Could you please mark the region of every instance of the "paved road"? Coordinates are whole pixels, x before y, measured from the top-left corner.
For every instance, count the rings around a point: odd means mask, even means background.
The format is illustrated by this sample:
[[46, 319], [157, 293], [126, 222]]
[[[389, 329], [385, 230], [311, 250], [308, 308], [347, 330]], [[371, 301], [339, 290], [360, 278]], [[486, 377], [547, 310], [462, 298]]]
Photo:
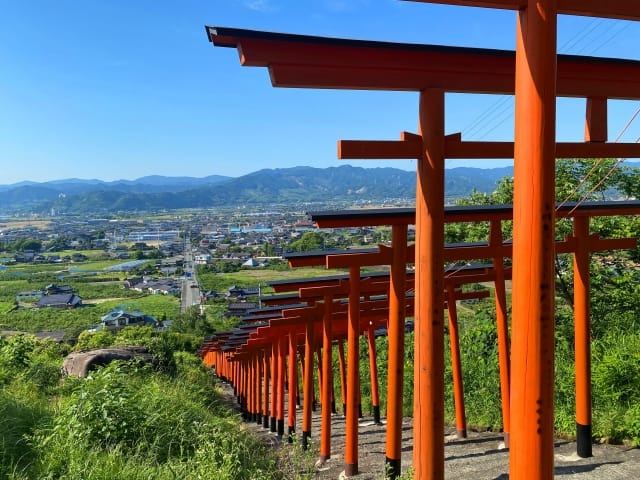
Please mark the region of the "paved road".
[[185, 313], [192, 306], [200, 304], [200, 289], [197, 281], [196, 272], [193, 260], [190, 238], [185, 238], [184, 263], [184, 269], [185, 275], [182, 282], [181, 301], [181, 313]]

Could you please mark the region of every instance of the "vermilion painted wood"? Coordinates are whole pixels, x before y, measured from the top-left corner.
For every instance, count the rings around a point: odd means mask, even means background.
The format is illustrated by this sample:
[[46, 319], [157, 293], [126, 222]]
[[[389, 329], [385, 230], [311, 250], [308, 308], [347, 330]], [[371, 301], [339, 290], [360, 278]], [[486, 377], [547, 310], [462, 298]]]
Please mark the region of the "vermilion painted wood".
[[[510, 51], [364, 41], [282, 34], [218, 27], [207, 27], [208, 38], [214, 45], [238, 48], [242, 65], [268, 67], [272, 84], [281, 87], [399, 90], [421, 91], [428, 88], [440, 88], [450, 92], [514, 94], [515, 53]], [[640, 96], [640, 62], [612, 59], [594, 59], [587, 57], [559, 55], [557, 73], [557, 95], [564, 96], [636, 99]]]
[[347, 358], [347, 383], [351, 387], [347, 389], [346, 402], [345, 451], [344, 461], [345, 465], [345, 473], [347, 477], [358, 474], [358, 444], [359, 392], [359, 351], [360, 319], [360, 267], [352, 266], [349, 271], [350, 288], [348, 310]]
[[293, 441], [292, 435], [295, 433], [296, 419], [296, 398], [298, 387], [298, 380], [296, 356], [297, 356], [297, 345], [295, 333], [289, 332], [287, 336], [289, 349], [288, 354], [289, 381], [288, 410], [288, 428], [289, 442]]
[[369, 351], [369, 365], [371, 385], [371, 398], [373, 410], [374, 422], [378, 424], [381, 422], [380, 413], [379, 390], [376, 354], [375, 335], [375, 327], [372, 321], [370, 322], [369, 327], [366, 332]]
[[322, 323], [323, 333], [322, 340], [323, 338], [322, 348], [323, 352], [322, 361], [323, 380], [321, 398], [321, 429], [320, 454], [320, 462], [324, 463], [331, 457], [331, 445], [330, 441], [331, 433], [331, 400], [333, 380], [332, 355], [332, 344], [333, 340], [332, 327], [332, 313], [333, 300], [331, 294], [326, 294], [324, 300], [324, 310]]
[[[493, 256], [493, 267], [495, 274], [494, 287], [495, 293], [496, 316], [499, 370], [500, 378], [500, 387], [503, 427], [503, 435], [505, 448], [509, 448], [510, 428], [510, 361], [509, 334], [507, 304], [505, 281], [507, 277], [504, 267], [504, 258], [501, 256]], [[503, 240], [501, 225], [501, 220], [496, 221], [492, 221], [490, 225], [490, 243], [496, 245], [502, 244]]]
[[347, 390], [346, 377], [346, 364], [345, 357], [343, 339], [338, 340], [339, 364], [339, 368], [341, 388], [342, 412], [346, 417], [346, 404], [347, 398], [346, 394]]
[[393, 254], [390, 269], [388, 342], [388, 374], [387, 407], [386, 461], [389, 477], [396, 478], [401, 475], [402, 423], [402, 417], [404, 378], [405, 296], [407, 253], [407, 225], [393, 225], [392, 230], [392, 246]]
[[415, 301], [415, 355], [414, 359], [413, 460], [414, 477], [421, 479], [444, 479], [444, 339], [444, 260], [443, 256], [444, 234], [444, 90], [428, 89], [420, 92], [419, 111], [419, 132], [423, 140], [423, 155], [418, 159], [416, 197], [415, 284], [418, 294]]
[[262, 419], [262, 424], [264, 428], [269, 428], [269, 390], [270, 376], [269, 367], [270, 349], [264, 348], [261, 353], [263, 362], [262, 367], [263, 389], [262, 398], [263, 396]]
[[[608, 138], [607, 111], [607, 99], [603, 97], [597, 98], [588, 98], [586, 108], [585, 135], [584, 134], [585, 142], [606, 142]], [[602, 157], [597, 156], [583, 157], [586, 158], [630, 158], [625, 155], [615, 155]]]
[[[318, 228], [333, 228], [396, 225], [416, 225], [415, 208], [385, 208], [380, 209], [315, 212], [310, 212], [310, 216]], [[578, 205], [574, 202], [568, 202], [555, 207], [557, 218], [565, 218], [581, 216], [594, 217], [599, 216], [636, 215], [640, 213], [640, 201], [599, 202], [582, 202]], [[493, 205], [489, 206], [451, 206], [445, 207], [444, 223], [465, 222], [475, 222], [497, 220], [513, 220], [513, 208], [509, 205]], [[273, 288], [277, 288], [276, 282]]]
[[311, 434], [313, 383], [313, 360], [314, 338], [314, 316], [309, 314], [305, 318], [305, 325], [306, 329], [305, 340], [305, 346], [303, 378], [303, 407], [302, 440], [302, 446], [306, 451]]
[[450, 348], [454, 389], [454, 403], [456, 418], [456, 432], [459, 439], [467, 438], [466, 420], [462, 369], [460, 355], [457, 312], [454, 287], [448, 285], [447, 290], [448, 325], [449, 327]]
[[253, 405], [253, 412], [254, 416], [253, 418], [258, 424], [262, 424], [262, 416], [260, 412], [260, 405], [262, 398], [262, 393], [260, 388], [262, 381], [262, 372], [260, 371], [260, 367], [262, 363], [260, 357], [260, 349], [255, 354], [253, 359], [254, 367], [254, 371], [253, 384], [252, 386], [254, 394]]
[[575, 334], [576, 398], [577, 452], [580, 457], [588, 457], [592, 455], [591, 438], [592, 413], [591, 408], [591, 366], [590, 331], [590, 311], [589, 300], [590, 286], [589, 263], [590, 242], [589, 231], [589, 218], [582, 217], [574, 219], [574, 235], [577, 243], [574, 255], [574, 298]]
[[[462, 279], [456, 279], [458, 283], [466, 281], [473, 278], [469, 274], [459, 277]], [[567, 249], [573, 248], [573, 242], [569, 240], [563, 242], [568, 245]], [[344, 285], [340, 287], [335, 287], [337, 292], [343, 291], [346, 289]], [[464, 274], [467, 272], [463, 271], [457, 273], [460, 275]], [[487, 279], [485, 279], [478, 278], [474, 280], [483, 281]], [[374, 285], [374, 282], [368, 282], [368, 285]], [[487, 269], [485, 269], [484, 275], [488, 274], [487, 273]], [[361, 257], [353, 257], [356, 258], [363, 258]], [[333, 286], [328, 288], [334, 288]]]
[[277, 413], [277, 366], [278, 346], [276, 342], [271, 342], [271, 358], [270, 356], [271, 363], [270, 367], [271, 373], [270, 375], [271, 379], [270, 410], [270, 431], [274, 434], [277, 430], [277, 425], [276, 421]]
[[285, 335], [281, 335], [277, 341], [278, 356], [277, 367], [278, 372], [277, 383], [277, 393], [278, 397], [277, 402], [277, 433], [280, 438], [284, 435], [284, 407], [285, 403], [284, 399], [285, 385], [285, 361], [287, 349], [287, 339]]
[[[417, 141], [343, 140], [339, 140], [338, 145], [338, 159], [415, 159], [420, 146]], [[450, 159], [512, 159], [514, 155], [514, 142], [468, 141], [462, 141], [460, 133], [445, 136], [445, 158]], [[636, 143], [606, 143], [606, 136], [604, 140], [590, 140], [603, 143], [561, 142], [556, 144], [555, 151], [555, 158], [638, 158], [640, 151], [640, 145]], [[606, 121], [606, 107], [603, 116], [598, 116], [600, 122]], [[592, 128], [599, 128], [600, 132], [597, 138], [601, 138], [602, 124], [597, 127], [593, 124]]]
[[[387, 45], [381, 49], [386, 51], [372, 62], [361, 48], [373, 48], [372, 45], [358, 45], [351, 43], [347, 46], [350, 51], [335, 52], [326, 46], [334, 47], [341, 42], [329, 42], [322, 46], [314, 45], [312, 49], [304, 46], [299, 48], [302, 42], [297, 38], [295, 48], [288, 51], [282, 48], [276, 48], [277, 42], [272, 39], [268, 40], [271, 44], [264, 51], [265, 43], [255, 36], [242, 44], [242, 63], [260, 65], [260, 54], [278, 51], [279, 61], [286, 60], [286, 65], [275, 63], [269, 64], [272, 80], [275, 85], [308, 86], [335, 86], [341, 88], [376, 88], [409, 89], [444, 88], [463, 91], [465, 78], [474, 82], [476, 90], [510, 88], [515, 82], [517, 91], [525, 91], [527, 106], [521, 110], [520, 118], [524, 119], [532, 115], [535, 123], [532, 133], [517, 128], [515, 149], [516, 166], [521, 153], [543, 138], [542, 147], [530, 154], [530, 158], [551, 158], [553, 152], [549, 138], [548, 131], [553, 129], [555, 115], [547, 115], [548, 111], [553, 110], [549, 91], [555, 99], [556, 92], [562, 95], [579, 95], [591, 97], [606, 97], [635, 98], [638, 94], [638, 85], [634, 85], [630, 82], [622, 82], [618, 79], [638, 78], [638, 75], [622, 74], [625, 69], [638, 67], [629, 63], [607, 62], [607, 72], [610, 79], [595, 78], [603, 65], [589, 65], [579, 58], [560, 58], [556, 86], [556, 68], [550, 66], [551, 58], [555, 59], [555, 24], [556, 12], [552, 11], [551, 18], [547, 15], [544, 20], [553, 22], [553, 52], [540, 53], [540, 46], [546, 46], [547, 35], [552, 29], [537, 28], [544, 22], [529, 22], [526, 32], [529, 38], [537, 37], [540, 44], [535, 44], [533, 40], [525, 41], [519, 36], [516, 72], [516, 82], [510, 81], [502, 74], [498, 64], [505, 64], [504, 57], [494, 53], [495, 57], [492, 61], [486, 61], [481, 64], [488, 67], [490, 71], [477, 71], [472, 75], [461, 75], [460, 72], [427, 70], [417, 73], [408, 73], [402, 69], [402, 65], [418, 65], [422, 62], [408, 62], [406, 57], [400, 59], [396, 49], [393, 55], [383, 55], [394, 48]], [[579, 3], [574, 0], [567, 0], [560, 3], [561, 8], [567, 8], [567, 13], [594, 14], [627, 18], [631, 7], [628, 2], [623, 3], [619, 0], [605, 3], [592, 1]], [[538, 222], [530, 227], [536, 235], [531, 235], [536, 265], [532, 276], [533, 283], [537, 285], [535, 291], [541, 290], [548, 282], [543, 271], [546, 263], [540, 250], [551, 251], [552, 243], [538, 242]], [[533, 177], [521, 174], [522, 179], [534, 178], [536, 188], [544, 189], [548, 188], [548, 184], [538, 182], [539, 178], [549, 179], [544, 173], [549, 169], [548, 165], [529, 161], [525, 165], [525, 170], [530, 168], [534, 173]], [[535, 199], [544, 198], [543, 202], [533, 202], [538, 215], [537, 206], [553, 210], [553, 202], [548, 202], [549, 196], [534, 191], [530, 198]], [[530, 18], [533, 14], [534, 2], [517, 3], [518, 8], [528, 7], [528, 14], [523, 10], [518, 13], [521, 19]], [[545, 300], [537, 296], [533, 316], [537, 316], [540, 309], [543, 317], [547, 317]], [[474, 64], [471, 57], [461, 61], [469, 52], [456, 51], [458, 62], [476, 69], [479, 64]], [[496, 6], [505, 2], [458, 2], [467, 5]], [[300, 63], [295, 57], [310, 59], [314, 62], [320, 61], [322, 66], [335, 65], [324, 68], [316, 64]], [[450, 70], [454, 62], [432, 62]], [[551, 4], [540, 1], [534, 5], [544, 11]], [[531, 337], [534, 342], [532, 350], [539, 346], [536, 339], [545, 335], [536, 336], [535, 332]], [[233, 44], [233, 38], [217, 38], [223, 43]], [[520, 104], [525, 101], [523, 94], [516, 95]], [[435, 58], [444, 52], [428, 51]], [[517, 221], [525, 223], [528, 218], [517, 217]], [[210, 31], [212, 42], [218, 32]], [[537, 101], [534, 95], [542, 95], [542, 101]], [[545, 471], [549, 468], [543, 462], [541, 469]], [[327, 62], [327, 57], [333, 59], [339, 63]], [[353, 65], [359, 61], [363, 62], [354, 67], [340, 65]], [[400, 64], [393, 64], [393, 60], [400, 60]], [[542, 385], [543, 394], [548, 392]], [[530, 196], [531, 192], [527, 192], [524, 197]], [[535, 92], [530, 98], [528, 92]], [[511, 59], [506, 59], [507, 66]], [[534, 83], [539, 90], [535, 91]], [[541, 12], [537, 9], [536, 16]], [[545, 405], [545, 420], [547, 414]], [[422, 292], [420, 284], [418, 290]], [[289, 37], [287, 41], [294, 40]], [[396, 57], [390, 61], [391, 56]], [[528, 204], [523, 201], [523, 206]]]
[[557, 16], [555, 0], [528, 0], [526, 9], [518, 11], [516, 42], [516, 82], [514, 180], [514, 220], [512, 348], [510, 465], [510, 478], [514, 480], [531, 479], [552, 479], [554, 475], [553, 439], [554, 395], [554, 377], [548, 373], [554, 371], [554, 290], [555, 169], [556, 42], [556, 28]]
[[316, 396], [314, 391], [313, 402], [313, 406], [314, 412], [317, 407], [317, 401], [319, 396], [320, 402], [322, 398], [323, 384], [322, 359], [322, 347], [321, 349], [323, 335], [320, 335], [318, 341], [316, 341], [316, 346], [315, 353], [316, 353], [318, 389], [318, 396]]
[[[603, 17], [608, 18], [632, 20], [640, 20], [640, 13], [635, 2], [627, 0], [610, 0], [606, 1], [598, 0], [557, 0], [557, 13], [562, 14]], [[426, 3], [436, 3], [443, 4], [518, 10], [527, 6], [527, 0], [402, 0]]]

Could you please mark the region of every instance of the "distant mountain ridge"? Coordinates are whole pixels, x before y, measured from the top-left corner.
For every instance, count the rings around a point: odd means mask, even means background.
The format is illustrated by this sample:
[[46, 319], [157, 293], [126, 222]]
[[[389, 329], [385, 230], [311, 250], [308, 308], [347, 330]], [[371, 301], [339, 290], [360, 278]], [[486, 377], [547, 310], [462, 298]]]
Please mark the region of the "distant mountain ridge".
[[138, 189], [137, 191], [175, 191], [176, 188], [182, 187], [186, 189], [194, 188], [197, 185], [205, 185], [218, 183], [228, 181], [234, 177], [215, 175], [200, 178], [194, 177], [172, 177], [156, 175], [151, 175], [132, 180], [126, 180], [104, 181], [96, 179], [80, 179], [74, 178], [39, 182], [25, 181], [13, 184], [5, 185], [0, 185], [0, 192], [8, 191], [16, 188], [37, 186], [57, 191], [58, 193], [73, 194], [94, 191], [98, 189], [113, 190], [120, 190], [134, 187]]
[[[214, 175], [201, 178], [187, 177], [146, 176], [135, 180], [120, 180], [107, 182], [99, 180], [66, 179], [39, 183], [26, 181], [11, 185], [0, 185], [0, 213], [47, 213], [53, 210], [60, 213], [78, 214], [125, 211], [148, 211], [187, 208], [203, 208], [242, 204], [257, 205], [261, 204], [340, 201], [364, 201], [381, 202], [387, 199], [414, 199], [415, 193], [416, 173], [394, 168], [366, 168], [344, 165], [339, 167], [317, 168], [304, 166], [276, 169], [263, 169], [237, 178]], [[513, 167], [487, 169], [459, 167], [446, 170], [445, 189], [447, 197], [467, 196], [474, 190], [490, 193], [500, 178], [513, 175]]]

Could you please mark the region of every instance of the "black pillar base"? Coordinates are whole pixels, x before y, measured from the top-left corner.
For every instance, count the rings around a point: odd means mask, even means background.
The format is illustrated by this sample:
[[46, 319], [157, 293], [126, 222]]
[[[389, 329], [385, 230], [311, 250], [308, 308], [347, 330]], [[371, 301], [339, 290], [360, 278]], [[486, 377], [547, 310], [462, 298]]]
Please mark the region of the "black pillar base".
[[337, 413], [336, 404], [334, 400], [332, 400], [331, 405], [331, 412], [332, 414], [336, 414]]
[[293, 443], [293, 438], [295, 434], [295, 427], [293, 426], [288, 426], [288, 433], [287, 437], [288, 443]]
[[268, 429], [269, 427], [269, 419], [268, 415], [263, 415], [263, 422], [262, 424], [263, 428]]
[[303, 450], [307, 450], [309, 445], [309, 440], [311, 436], [311, 432], [305, 432], [303, 431], [302, 435], [302, 439], [301, 443]]
[[277, 422], [277, 433], [279, 437], [282, 437], [284, 434], [284, 419], [278, 419]]
[[346, 477], [349, 477], [354, 476], [358, 474], [358, 465], [357, 463], [353, 464], [346, 464], [345, 462], [345, 470], [344, 472]]
[[374, 422], [377, 424], [381, 424], [381, 420], [380, 407], [378, 406], [373, 406], [373, 410]]
[[277, 431], [276, 426], [276, 418], [274, 417], [270, 417], [270, 431], [274, 433]]
[[362, 404], [359, 404], [358, 407], [358, 418], [363, 418]]
[[398, 478], [401, 474], [401, 459], [391, 459], [386, 456], [386, 467], [385, 471], [387, 479], [394, 479]]
[[262, 416], [259, 412], [256, 416], [256, 422], [259, 426], [260, 425], [262, 424]]
[[592, 457], [592, 425], [583, 425], [576, 422], [576, 429], [577, 451], [578, 456], [582, 458]]

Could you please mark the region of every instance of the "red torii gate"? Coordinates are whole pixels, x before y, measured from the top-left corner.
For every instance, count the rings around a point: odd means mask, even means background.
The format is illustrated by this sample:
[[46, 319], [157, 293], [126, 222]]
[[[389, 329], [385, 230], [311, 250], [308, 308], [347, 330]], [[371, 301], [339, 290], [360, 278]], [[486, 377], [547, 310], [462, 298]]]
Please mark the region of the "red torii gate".
[[[414, 470], [418, 478], [444, 478], [444, 447], [440, 437], [443, 430], [443, 310], [443, 258], [444, 160], [447, 156], [444, 139], [444, 92], [509, 93], [516, 93], [515, 178], [514, 274], [513, 377], [511, 405], [518, 424], [512, 426], [511, 473], [514, 478], [551, 478], [553, 474], [553, 382], [542, 374], [554, 366], [553, 324], [554, 160], [558, 150], [555, 143], [555, 95], [583, 96], [589, 99], [587, 142], [606, 142], [606, 98], [640, 99], [640, 62], [582, 60], [578, 57], [556, 56], [556, 12], [638, 20], [640, 15], [633, 3], [614, 0], [605, 3], [571, 0], [449, 1], [438, 3], [517, 9], [519, 16], [516, 55], [468, 49], [444, 49], [425, 51], [417, 47], [286, 35], [276, 36], [238, 30], [207, 28], [210, 40], [219, 45], [241, 48], [243, 65], [269, 66], [273, 85], [336, 88], [363, 88], [420, 91], [419, 133], [422, 145], [418, 159], [416, 265], [418, 297], [416, 331], [416, 353], [414, 417]], [[571, 157], [639, 157], [636, 145], [618, 146], [577, 143]], [[357, 464], [347, 468], [347, 475], [357, 473]]]
[[[356, 304], [359, 292], [354, 293], [351, 289], [352, 279], [360, 277], [360, 266], [390, 265], [389, 284], [385, 288], [385, 292], [389, 287], [389, 363], [387, 423], [387, 440], [394, 443], [392, 450], [395, 454], [387, 457], [387, 462], [392, 470], [400, 473], [400, 462], [402, 411], [402, 397], [397, 393], [402, 391], [404, 354], [405, 287], [401, 289], [400, 282], [406, 282], [405, 270], [407, 261], [413, 262], [413, 247], [406, 245], [406, 237], [407, 223], [394, 226], [394, 230], [401, 230], [403, 242], [394, 244], [390, 247], [379, 246], [379, 250], [362, 250], [286, 255], [287, 259], [291, 267], [326, 265], [327, 268], [350, 268], [350, 276], [349, 289], [325, 286], [306, 288], [300, 288], [300, 298], [304, 297], [303, 291], [313, 294], [320, 289], [333, 288], [333, 294], [349, 292], [349, 306]], [[461, 285], [469, 283], [477, 283], [494, 279], [493, 274], [487, 272], [486, 266], [455, 268], [447, 272], [448, 276], [445, 282], [447, 290], [447, 307], [450, 313], [451, 344], [453, 367], [457, 430], [459, 438], [466, 437], [466, 426], [462, 388], [462, 374], [460, 364], [455, 301], [461, 299], [480, 298], [488, 296], [488, 292], [472, 292], [464, 293], [458, 290]], [[347, 411], [347, 435], [345, 459], [357, 464], [358, 452], [358, 413], [355, 409]], [[375, 346], [370, 328], [368, 335], [374, 417], [374, 421], [379, 422], [380, 416], [377, 389], [377, 376], [375, 362]], [[348, 372], [350, 378], [359, 378], [357, 362], [350, 362]], [[351, 348], [349, 355], [357, 355], [357, 351], [353, 353], [353, 345], [357, 346], [357, 342], [351, 339], [358, 336], [352, 327], [348, 344]], [[463, 248], [450, 247], [451, 256], [455, 258]], [[346, 403], [357, 402], [352, 396]], [[313, 278], [305, 281], [315, 283]]]
[[[493, 256], [495, 263], [501, 265], [504, 256], [510, 256], [510, 244], [504, 244], [500, 233], [496, 240], [494, 231], [500, 232], [500, 222], [510, 218], [510, 208], [502, 205], [489, 207], [447, 207], [447, 220], [479, 221], [488, 219], [493, 220], [491, 224], [491, 233], [492, 241], [486, 245], [473, 244], [469, 246], [462, 244], [446, 248], [451, 251], [445, 255], [450, 259], [468, 259]], [[402, 222], [406, 225], [414, 222], [415, 212], [411, 209], [385, 209], [381, 210], [360, 210], [348, 212], [322, 212], [310, 215], [319, 225], [324, 227], [377, 225], [393, 222]], [[292, 255], [288, 259], [292, 266], [303, 264], [308, 265], [325, 264], [340, 267], [354, 262], [376, 264], [388, 263], [389, 247], [384, 247], [380, 252], [359, 250], [355, 253], [349, 253], [338, 255], [334, 252], [318, 252], [307, 256], [301, 255]], [[319, 299], [318, 289], [328, 288], [334, 290], [333, 294], [345, 296], [349, 289], [345, 283], [346, 275], [338, 275], [327, 277], [302, 279], [282, 282], [273, 282], [277, 291], [299, 290], [299, 294], [291, 296], [281, 295], [277, 297], [287, 297], [287, 302], [304, 298], [312, 300]], [[588, 236], [588, 229], [582, 233], [577, 233], [572, 237], [557, 242], [556, 251], [563, 253], [582, 250], [583, 254], [576, 253], [576, 260], [586, 257], [587, 267], [589, 251], [632, 247], [635, 242], [629, 239], [599, 239], [596, 235]], [[640, 202], [619, 202], [615, 203], [599, 202], [578, 206], [571, 204], [562, 206], [559, 210], [559, 216], [576, 216], [575, 222], [588, 226], [588, 216], [637, 213], [640, 208]], [[326, 460], [330, 454], [330, 447], [328, 438], [330, 434], [328, 418], [330, 413], [326, 399], [328, 383], [323, 383], [323, 422], [321, 442], [321, 460]], [[384, 283], [389, 281], [389, 274], [382, 273], [366, 274], [368, 287], [362, 289], [364, 293], [386, 290]], [[485, 275], [481, 278], [475, 273], [471, 272], [475, 277], [471, 277], [468, 273], [455, 269], [460, 278], [448, 278], [448, 291], [451, 296], [451, 281], [458, 283], [465, 283], [499, 279], [495, 271], [490, 278]], [[456, 395], [456, 406], [459, 430], [464, 427], [464, 414], [461, 392], [461, 382], [457, 382]], [[452, 335], [455, 335], [455, 303], [449, 298], [448, 307], [450, 311], [450, 326]], [[278, 310], [260, 315], [251, 315], [244, 318], [252, 321], [270, 319], [279, 314]], [[587, 398], [581, 402], [587, 404], [590, 410], [589, 396], [581, 396], [578, 391], [578, 414], [586, 409], [580, 406], [581, 398]], [[249, 389], [251, 397], [248, 405], [256, 405], [255, 393], [260, 386], [253, 387], [253, 380], [250, 384], [254, 390]], [[393, 438], [394, 422], [388, 418], [388, 439]], [[259, 419], [259, 413], [256, 406], [249, 414], [249, 420]], [[579, 351], [583, 343], [588, 350], [588, 341], [582, 343], [576, 340], [576, 350]], [[587, 322], [580, 321], [581, 316], [576, 314], [576, 328]], [[329, 349], [324, 348], [323, 363], [327, 362]], [[413, 261], [413, 250], [409, 248], [408, 262]], [[452, 355], [455, 359], [454, 347], [458, 343], [452, 338]], [[284, 418], [281, 408], [278, 412], [279, 423]], [[352, 439], [349, 445], [354, 445], [357, 453], [357, 440]], [[310, 425], [310, 410], [307, 406], [308, 419], [305, 423]], [[577, 381], [580, 382], [581, 377], [588, 379], [588, 373], [582, 376], [578, 375]], [[295, 422], [291, 423], [291, 409], [289, 409], [290, 429]], [[307, 434], [303, 441], [309, 436], [310, 432], [304, 430], [303, 435]], [[249, 362], [249, 369], [258, 367]], [[279, 388], [277, 395], [281, 398], [283, 394]], [[393, 399], [395, 390], [388, 395]], [[389, 448], [387, 462], [395, 457], [389, 457]], [[579, 295], [579, 288], [576, 286], [576, 294]], [[276, 394], [274, 385], [273, 403]], [[282, 433], [280, 425], [277, 432]], [[500, 260], [496, 263], [496, 254]], [[588, 360], [585, 364], [588, 372]], [[324, 372], [329, 373], [325, 366]], [[265, 383], [267, 373], [265, 368]], [[309, 349], [309, 356], [313, 352]], [[390, 354], [390, 361], [394, 355]], [[292, 399], [289, 404], [294, 404]], [[590, 436], [588, 440], [590, 447]]]
[[[330, 376], [330, 355], [332, 334], [327, 335], [327, 326], [335, 332], [335, 338], [344, 338], [347, 331], [347, 305], [342, 304], [340, 308], [326, 308], [333, 304], [333, 295], [350, 294], [349, 284], [343, 281], [338, 284], [331, 284], [299, 289], [301, 298], [317, 299], [321, 292], [324, 299], [324, 313], [320, 313], [315, 307], [298, 308], [282, 310], [282, 318], [271, 318], [269, 326], [256, 323], [256, 330], [246, 335], [246, 339], [237, 348], [236, 355], [238, 359], [244, 359], [244, 371], [246, 376], [242, 379], [241, 396], [248, 397], [243, 403], [248, 421], [258, 420], [260, 424], [259, 401], [259, 382], [255, 375], [260, 375], [259, 358], [261, 345], [279, 342], [283, 335], [299, 335], [305, 330], [305, 386], [302, 441], [304, 446], [310, 436], [311, 414], [311, 374], [313, 362], [314, 339], [322, 332], [324, 346], [323, 357], [323, 399], [321, 447], [321, 462], [330, 457], [330, 408], [329, 396]], [[387, 324], [388, 310], [386, 301], [378, 301], [357, 302], [366, 307], [360, 312], [362, 315], [358, 332], [374, 329]], [[450, 309], [455, 309], [455, 301], [460, 299], [485, 297], [487, 292], [472, 292], [464, 293], [454, 289], [455, 285], [471, 282], [483, 281], [489, 279], [486, 273], [472, 276], [456, 269], [448, 282], [451, 293], [448, 302]], [[373, 282], [366, 282], [358, 289], [366, 296], [373, 292], [388, 289], [377, 279]], [[280, 382], [273, 390], [272, 401], [280, 404], [282, 396]], [[350, 439], [348, 443], [357, 453], [357, 439]], [[408, 315], [413, 315], [411, 307], [412, 302], [408, 299]], [[314, 315], [316, 326], [308, 331], [309, 321], [314, 322]], [[384, 309], [379, 311], [369, 310], [379, 304]], [[278, 406], [278, 423], [284, 417]], [[256, 351], [255, 357], [245, 356], [250, 351]], [[473, 272], [487, 269], [476, 267]], [[374, 318], [378, 318], [378, 323], [371, 324]], [[295, 404], [290, 399], [290, 405]], [[252, 324], [244, 327], [251, 328]]]
[[[600, 239], [595, 235], [588, 236], [588, 228], [584, 231], [584, 225], [588, 226], [588, 217], [598, 215], [633, 214], [640, 210], [640, 202], [598, 202], [579, 205], [570, 204], [564, 205], [559, 210], [558, 217], [575, 216], [574, 224], [582, 223], [581, 233], [575, 233], [573, 237], [556, 243], [556, 251], [563, 253], [575, 252], [576, 263], [588, 263], [589, 251], [632, 247], [634, 242], [629, 239]], [[414, 222], [415, 212], [411, 209], [384, 209], [380, 210], [358, 210], [350, 212], [320, 212], [311, 215], [319, 226], [330, 227], [342, 226], [347, 227], [370, 225], [382, 225], [394, 222], [408, 224]], [[491, 228], [492, 238], [496, 230], [500, 233], [500, 222], [510, 218], [511, 208], [504, 206], [493, 206], [489, 207], [448, 207], [446, 218], [450, 221], [478, 221], [492, 219]], [[468, 259], [499, 255], [498, 265], [502, 263], [502, 257], [510, 255], [510, 245], [502, 243], [500, 234], [497, 240], [493, 238], [490, 244], [465, 246], [459, 245], [445, 250], [452, 250], [444, 255], [449, 259], [463, 258]], [[277, 291], [302, 290], [312, 291], [324, 285], [334, 289], [331, 285], [347, 278], [344, 274], [326, 277], [302, 279], [283, 282], [272, 282]], [[289, 260], [293, 265], [302, 264], [323, 264], [328, 256], [339, 259], [335, 252], [310, 254], [308, 258], [293, 254]], [[577, 399], [578, 403], [577, 416], [586, 416], [589, 420], [585, 425], [590, 425], [590, 396], [581, 394], [578, 387]], [[359, 249], [356, 254], [344, 255], [345, 259], [362, 259], [367, 256], [381, 257], [371, 263], [387, 263], [385, 254], [368, 252]], [[576, 364], [578, 368], [577, 383], [589, 385], [588, 376], [588, 354], [587, 360], [582, 362], [578, 358]], [[364, 275], [378, 285], [374, 288], [380, 289], [380, 282], [389, 281], [389, 274], [380, 272]], [[275, 311], [260, 315], [251, 315], [244, 318], [253, 321], [276, 317], [280, 312]], [[582, 330], [588, 331], [588, 313], [585, 320], [581, 320], [583, 316], [576, 311], [576, 331], [583, 324]], [[576, 336], [576, 351], [588, 351], [588, 336], [582, 343]], [[300, 294], [295, 295], [278, 295], [277, 297], [286, 297], [286, 303], [300, 299]], [[586, 281], [588, 285], [588, 268], [580, 274], [577, 269], [575, 277], [587, 275]], [[389, 417], [388, 428], [393, 431], [393, 423]], [[409, 248], [410, 253], [408, 261], [413, 261], [412, 249]], [[328, 429], [323, 429], [323, 439], [327, 437]], [[590, 434], [585, 440], [590, 448]], [[580, 296], [580, 288], [576, 286], [576, 295]], [[273, 426], [275, 432], [275, 413], [272, 418]], [[344, 293], [348, 290], [343, 287], [339, 290]], [[468, 276], [463, 276], [466, 282], [470, 281]], [[389, 448], [387, 460], [395, 458], [389, 455]], [[463, 403], [456, 400], [457, 407]], [[504, 420], [507, 425], [508, 416]], [[290, 427], [295, 424], [290, 421]], [[579, 373], [585, 371], [584, 376]], [[580, 255], [577, 250], [583, 251]], [[577, 299], [576, 306], [580, 304]], [[365, 288], [365, 292], [371, 289]], [[275, 407], [271, 410], [275, 412]]]
[[[555, 242], [555, 252], [560, 253], [574, 253], [575, 262], [574, 273], [576, 314], [576, 406], [578, 453], [581, 457], [591, 456], [591, 420], [589, 312], [588, 301], [589, 253], [593, 251], [634, 248], [636, 244], [635, 239], [601, 239], [597, 234], [589, 235], [589, 217], [596, 216], [627, 215], [640, 213], [640, 202], [586, 202], [579, 204], [568, 202], [555, 208], [559, 218], [574, 217], [574, 236]], [[505, 446], [509, 446], [510, 419], [509, 404], [509, 371], [508, 324], [506, 310], [506, 294], [504, 289], [505, 271], [503, 265], [504, 258], [512, 255], [512, 244], [502, 239], [501, 221], [513, 219], [511, 206], [500, 205], [496, 206], [445, 206], [445, 222], [490, 222], [488, 243], [445, 245], [444, 256], [447, 261], [493, 258], [496, 307], [501, 389]], [[348, 228], [370, 226], [391, 225], [394, 230], [402, 225], [406, 226], [415, 222], [415, 208], [385, 208], [339, 211], [313, 212], [309, 215], [319, 228]], [[392, 477], [400, 475], [401, 432], [393, 428], [395, 420], [388, 417], [387, 448], [387, 466]], [[393, 371], [390, 365], [403, 361], [402, 355], [390, 347], [389, 358], [389, 372]], [[294, 256], [290, 263], [305, 265], [316, 265], [318, 258], [305, 259]], [[404, 331], [394, 332], [389, 329], [389, 346], [397, 335], [396, 342], [403, 343]], [[409, 246], [406, 262], [414, 262], [414, 249]], [[458, 431], [464, 412], [457, 412]], [[389, 396], [401, 390], [392, 390], [390, 373], [389, 386]], [[457, 410], [464, 403], [456, 400]], [[451, 348], [458, 343], [452, 339]], [[347, 142], [362, 145], [366, 142]], [[403, 377], [400, 371], [400, 386]], [[455, 316], [455, 310], [448, 313]]]

